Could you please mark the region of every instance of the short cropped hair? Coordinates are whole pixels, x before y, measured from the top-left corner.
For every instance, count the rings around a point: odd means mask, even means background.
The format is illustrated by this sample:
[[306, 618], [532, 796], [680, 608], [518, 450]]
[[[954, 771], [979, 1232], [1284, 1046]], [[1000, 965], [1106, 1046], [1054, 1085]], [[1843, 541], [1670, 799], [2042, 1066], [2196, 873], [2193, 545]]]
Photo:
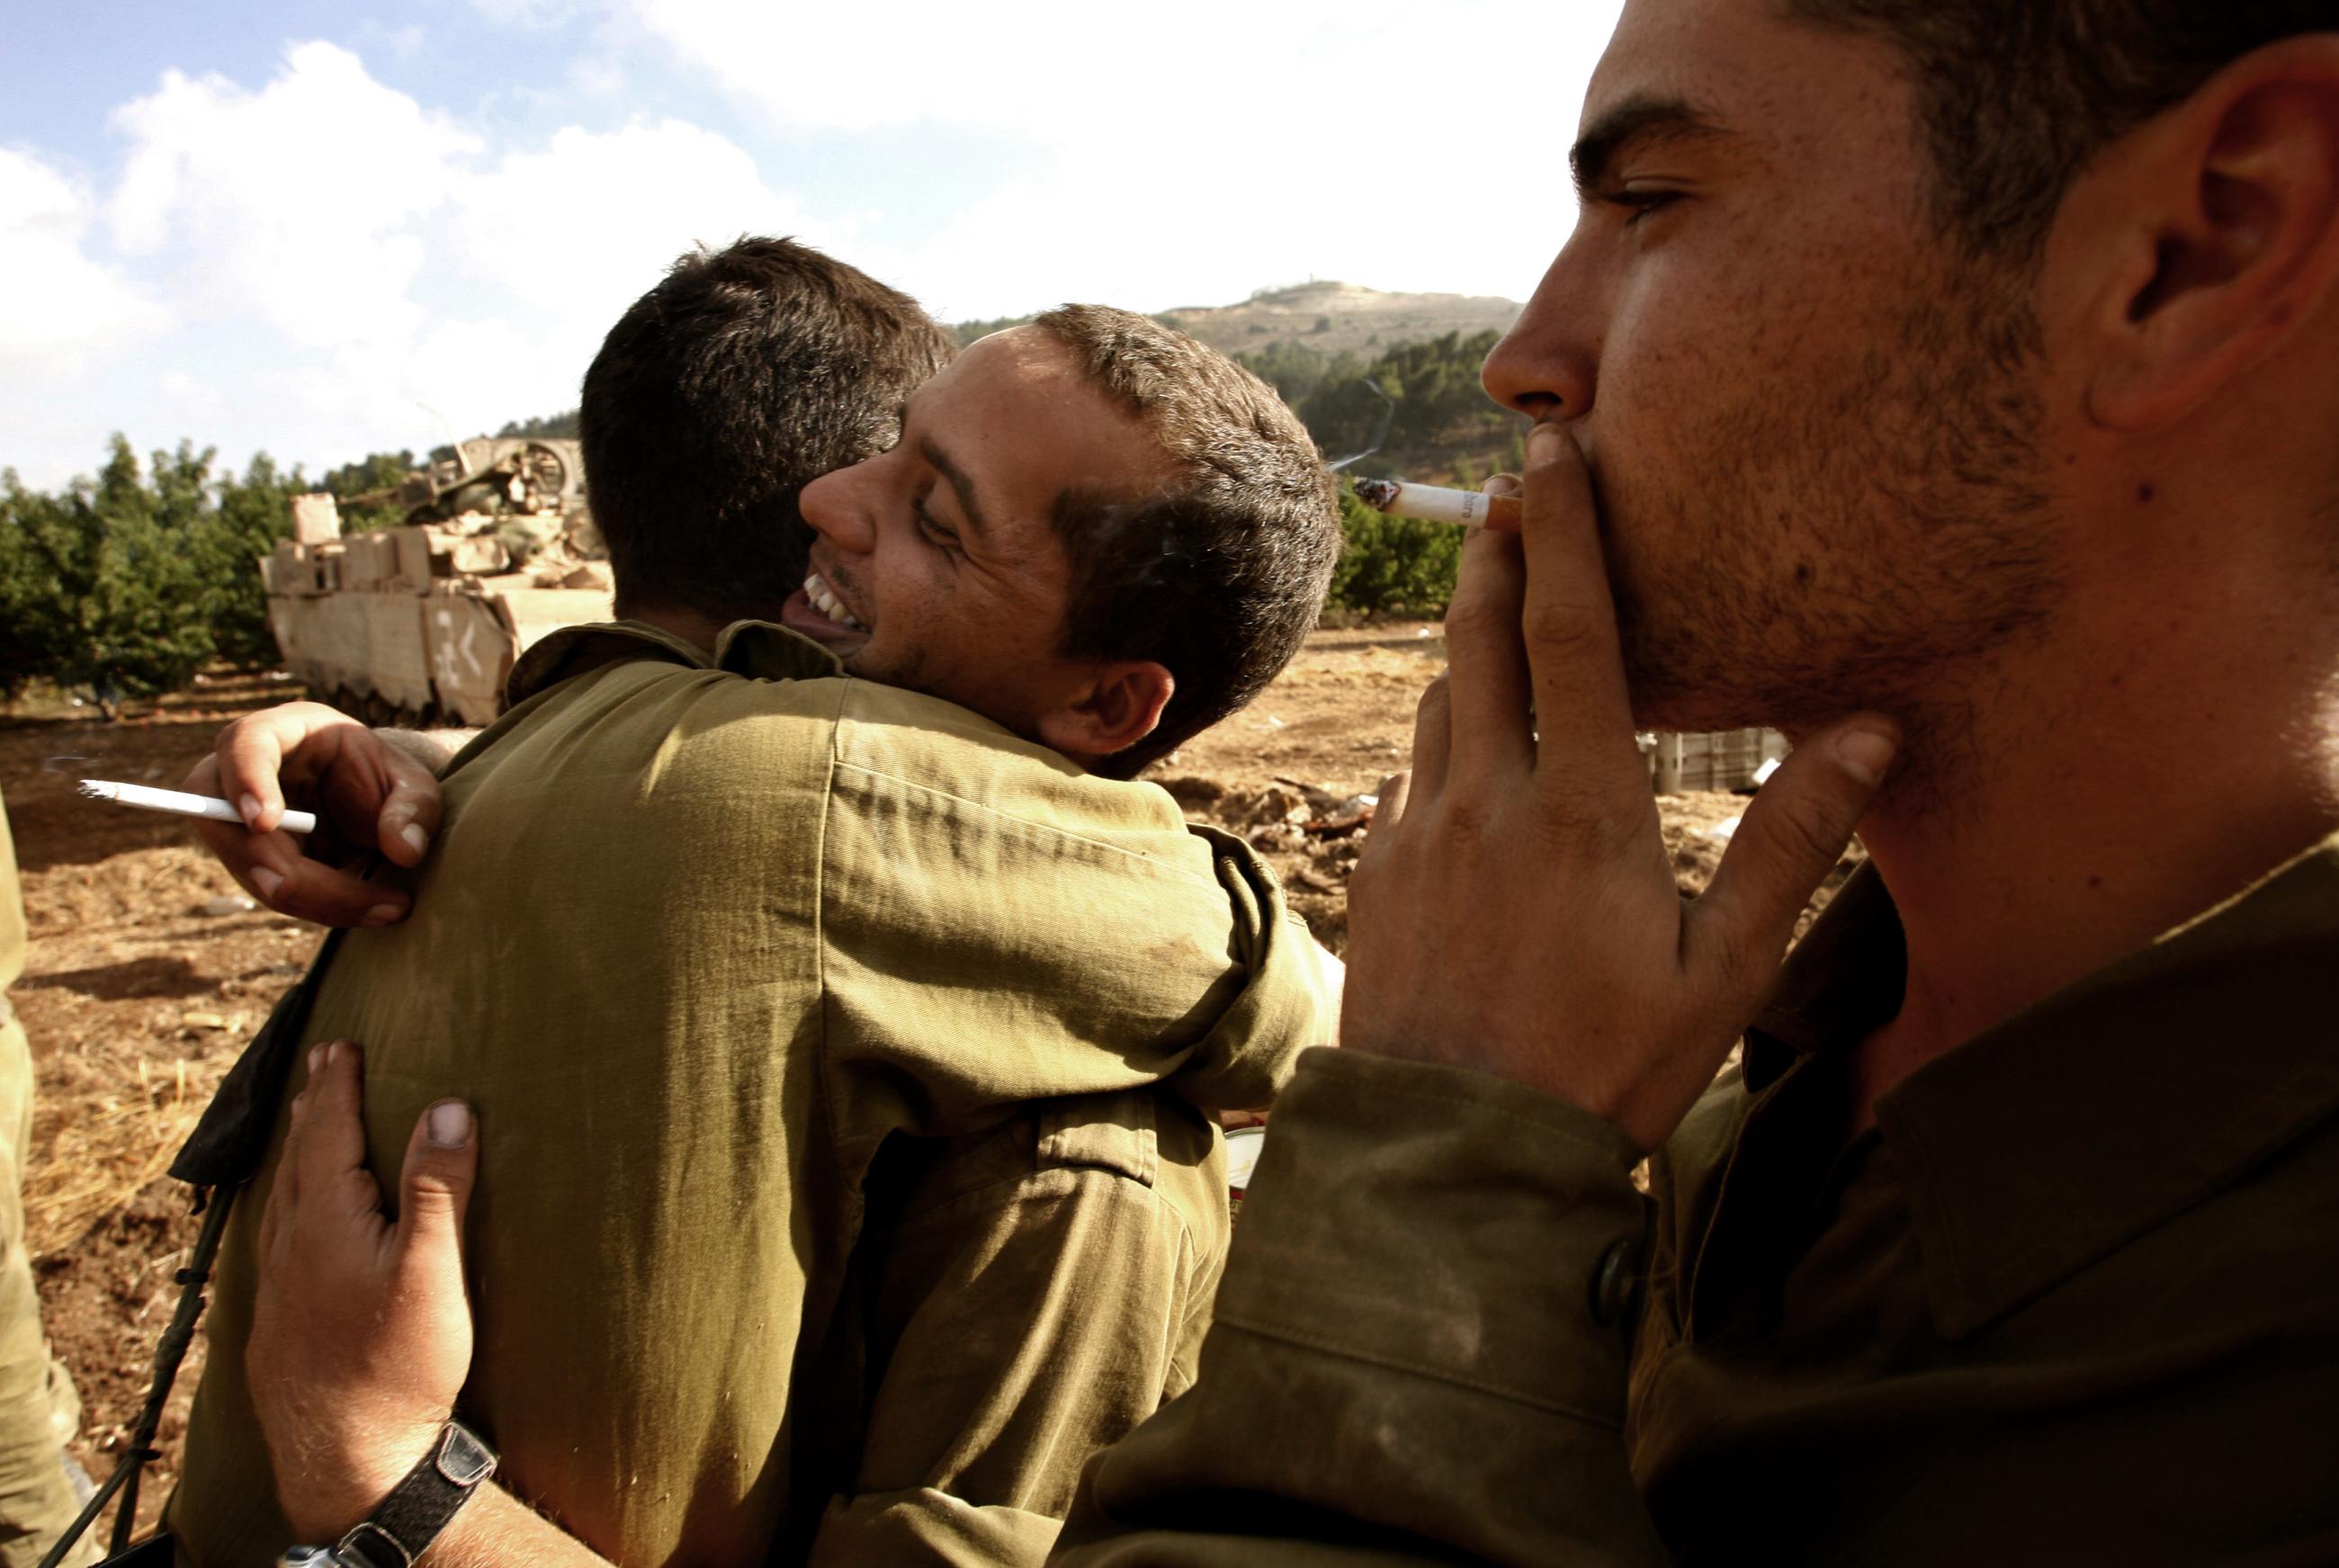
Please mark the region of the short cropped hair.
[[2039, 259], [2060, 202], [2073, 181], [2099, 149], [2188, 96], [2219, 70], [2256, 48], [2301, 34], [2339, 29], [2339, 0], [1783, 0], [1788, 15], [1825, 27], [1879, 36], [1898, 49], [1915, 88], [1918, 117], [1932, 163], [1935, 217], [1971, 259], [2030, 263]]
[[1090, 382], [1141, 420], [1169, 457], [1173, 478], [1166, 490], [1136, 498], [1073, 484], [1058, 496], [1051, 520], [1065, 547], [1072, 571], [1061, 653], [1074, 659], [1151, 659], [1170, 670], [1175, 690], [1154, 733], [1135, 745], [1098, 763], [1096, 772], [1126, 778], [1247, 703], [1279, 672], [1317, 622], [1342, 540], [1334, 482], [1306, 429], [1269, 387], [1216, 350], [1146, 317], [1101, 306], [1072, 304], [1041, 314], [1033, 323], [1070, 350]]
[[796, 511], [800, 489], [814, 478], [867, 458], [893, 443], [907, 395], [950, 360], [953, 342], [910, 298], [792, 239], [747, 237], [720, 250], [687, 252], [614, 326], [584, 378], [578, 420], [589, 506], [608, 548], [621, 614], [658, 607], [686, 608], [721, 620], [773, 615], [806, 570], [811, 535]]

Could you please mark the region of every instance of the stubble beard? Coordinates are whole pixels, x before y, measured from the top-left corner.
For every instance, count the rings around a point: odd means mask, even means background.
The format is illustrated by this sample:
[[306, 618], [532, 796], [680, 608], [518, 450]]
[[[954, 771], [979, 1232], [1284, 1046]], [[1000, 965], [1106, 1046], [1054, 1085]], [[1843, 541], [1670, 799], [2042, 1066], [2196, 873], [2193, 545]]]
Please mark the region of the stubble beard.
[[1833, 388], [1729, 405], [1675, 427], [1673, 464], [1601, 469], [1595, 476], [1636, 722], [1650, 729], [1693, 731], [1770, 725], [1797, 735], [1861, 708], [1890, 713], [1904, 729], [1903, 779], [1959, 764], [1972, 710], [1992, 680], [1995, 656], [2047, 623], [2064, 593], [2040, 443], [2039, 334], [2024, 290], [2014, 280], [1943, 283], [1903, 292]]

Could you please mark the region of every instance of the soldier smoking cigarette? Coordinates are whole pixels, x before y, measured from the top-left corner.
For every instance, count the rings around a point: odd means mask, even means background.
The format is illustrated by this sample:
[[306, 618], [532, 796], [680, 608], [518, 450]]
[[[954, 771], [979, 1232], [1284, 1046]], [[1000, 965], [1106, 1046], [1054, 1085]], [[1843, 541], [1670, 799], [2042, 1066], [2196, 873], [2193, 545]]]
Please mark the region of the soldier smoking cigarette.
[[[79, 793], [84, 798], [107, 801], [141, 809], [201, 818], [244, 826], [242, 816], [224, 799], [125, 783], [90, 780], [80, 783]], [[284, 831], [304, 834], [314, 831], [318, 823], [313, 813], [286, 809], [278, 825]]]
[[1398, 480], [1359, 478], [1353, 481], [1355, 492], [1366, 504], [1387, 515], [1515, 532], [1521, 528], [1522, 499], [1515, 496], [1490, 496], [1481, 492], [1409, 483]]

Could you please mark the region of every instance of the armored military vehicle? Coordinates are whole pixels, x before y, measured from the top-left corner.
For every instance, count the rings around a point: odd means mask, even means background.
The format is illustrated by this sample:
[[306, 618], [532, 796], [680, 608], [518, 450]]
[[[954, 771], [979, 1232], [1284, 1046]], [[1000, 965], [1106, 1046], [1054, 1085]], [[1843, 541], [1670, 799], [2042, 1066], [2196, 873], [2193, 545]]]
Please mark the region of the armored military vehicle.
[[481, 438], [459, 443], [423, 468], [410, 473], [397, 493], [410, 523], [445, 521], [467, 514], [567, 514], [583, 509], [584, 494], [578, 443], [573, 439]]
[[271, 624], [288, 667], [317, 697], [373, 719], [483, 725], [501, 713], [504, 682], [520, 652], [558, 626], [610, 618], [613, 597], [606, 558], [587, 508], [578, 443], [557, 439], [481, 438], [459, 443], [398, 486], [395, 498], [407, 509], [404, 527], [344, 534], [335, 498], [324, 491], [294, 498], [293, 536], [262, 561]]

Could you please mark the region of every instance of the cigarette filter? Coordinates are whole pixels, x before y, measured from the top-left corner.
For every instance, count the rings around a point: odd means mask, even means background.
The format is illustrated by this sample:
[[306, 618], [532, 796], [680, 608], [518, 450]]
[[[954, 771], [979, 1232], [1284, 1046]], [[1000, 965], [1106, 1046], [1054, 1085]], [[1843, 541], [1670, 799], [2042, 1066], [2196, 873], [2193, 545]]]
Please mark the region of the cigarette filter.
[[1489, 496], [1483, 492], [1436, 487], [1381, 478], [1357, 478], [1353, 482], [1356, 494], [1369, 506], [1387, 515], [1517, 533], [1523, 517], [1521, 498], [1514, 496]]
[[[227, 800], [125, 783], [91, 780], [80, 783], [79, 794], [85, 798], [109, 801], [136, 808], [243, 825], [242, 815]], [[303, 834], [315, 831], [316, 818], [312, 813], [286, 810], [279, 825], [284, 831]]]

